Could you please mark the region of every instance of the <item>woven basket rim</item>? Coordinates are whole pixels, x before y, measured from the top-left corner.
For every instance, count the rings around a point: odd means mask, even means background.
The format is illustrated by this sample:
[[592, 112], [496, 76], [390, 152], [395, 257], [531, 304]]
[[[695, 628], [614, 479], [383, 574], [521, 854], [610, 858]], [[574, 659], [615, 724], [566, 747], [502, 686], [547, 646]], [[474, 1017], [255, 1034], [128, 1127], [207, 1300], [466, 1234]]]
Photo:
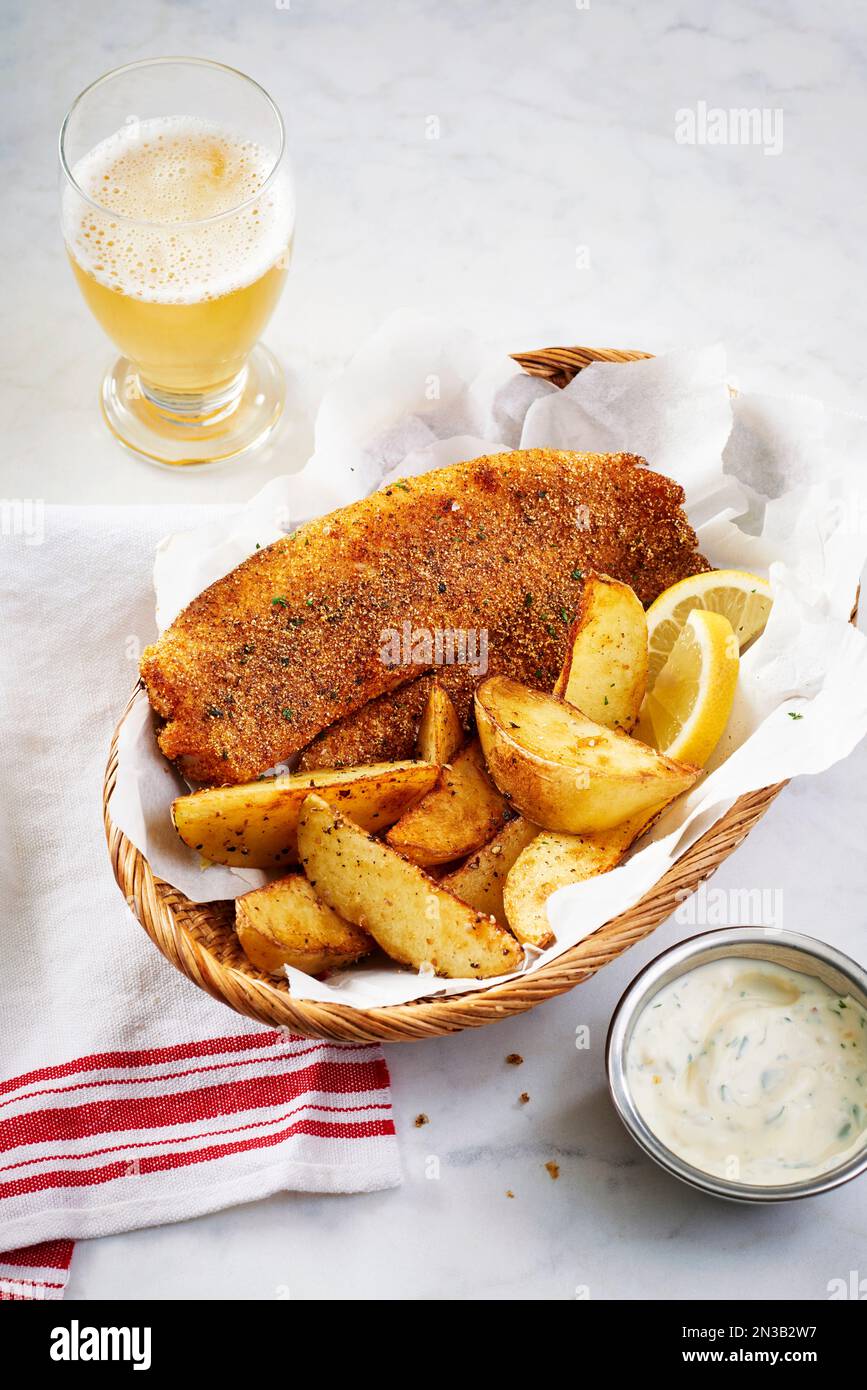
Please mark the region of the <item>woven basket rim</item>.
[[[346, 1042], [405, 1041], [450, 1034], [504, 1019], [573, 988], [649, 934], [725, 860], [761, 818], [786, 782], [745, 794], [683, 854], [636, 904], [542, 967], [501, 984], [447, 997], [431, 997], [404, 1004], [357, 1009], [349, 1005], [292, 999], [287, 985], [250, 967], [225, 964], [179, 918], [179, 911], [188, 909], [205, 918], [214, 904], [195, 904], [154, 875], [146, 859], [112, 821], [108, 806], [116, 782], [119, 728], [140, 686], [139, 682], [113, 734], [103, 785], [104, 826], [114, 876], [130, 907], [161, 953], [194, 983], [241, 1014], [300, 1035]], [[514, 356], [524, 370], [561, 384], [592, 361], [626, 362], [649, 357], [644, 352], [576, 347], [548, 349]]]

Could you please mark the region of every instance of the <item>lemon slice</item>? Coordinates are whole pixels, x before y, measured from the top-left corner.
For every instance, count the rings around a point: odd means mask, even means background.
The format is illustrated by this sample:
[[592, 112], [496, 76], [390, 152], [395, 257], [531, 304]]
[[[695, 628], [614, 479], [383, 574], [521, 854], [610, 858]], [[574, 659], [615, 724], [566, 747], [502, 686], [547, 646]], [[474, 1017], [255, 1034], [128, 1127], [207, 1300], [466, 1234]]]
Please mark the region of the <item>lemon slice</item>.
[[722, 736], [732, 708], [739, 670], [739, 645], [730, 621], [720, 613], [695, 608], [688, 614], [667, 660], [659, 673], [653, 689], [645, 698], [639, 736], [652, 734], [651, 745], [673, 759], [704, 766]]
[[648, 690], [652, 689], [658, 676], [674, 646], [690, 612], [697, 608], [721, 614], [727, 618], [737, 637], [740, 651], [763, 631], [772, 603], [771, 591], [767, 581], [747, 572], [736, 570], [718, 570], [689, 577], [666, 589], [651, 605], [647, 612], [649, 651]]

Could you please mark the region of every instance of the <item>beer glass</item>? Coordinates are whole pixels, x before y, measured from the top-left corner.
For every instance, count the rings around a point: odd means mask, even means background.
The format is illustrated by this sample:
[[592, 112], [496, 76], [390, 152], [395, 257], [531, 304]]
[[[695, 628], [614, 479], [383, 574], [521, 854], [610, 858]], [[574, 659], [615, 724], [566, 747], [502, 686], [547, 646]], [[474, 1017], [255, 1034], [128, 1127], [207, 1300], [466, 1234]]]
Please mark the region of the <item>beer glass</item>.
[[130, 63], [98, 79], [75, 100], [60, 132], [62, 230], [71, 268], [89, 309], [122, 354], [103, 378], [100, 404], [113, 434], [132, 452], [164, 465], [199, 465], [237, 457], [264, 442], [276, 424], [285, 399], [282, 372], [273, 354], [258, 341], [278, 301], [288, 270], [294, 227], [294, 197], [281, 114], [267, 93], [249, 77], [224, 65], [199, 59], [169, 58]]

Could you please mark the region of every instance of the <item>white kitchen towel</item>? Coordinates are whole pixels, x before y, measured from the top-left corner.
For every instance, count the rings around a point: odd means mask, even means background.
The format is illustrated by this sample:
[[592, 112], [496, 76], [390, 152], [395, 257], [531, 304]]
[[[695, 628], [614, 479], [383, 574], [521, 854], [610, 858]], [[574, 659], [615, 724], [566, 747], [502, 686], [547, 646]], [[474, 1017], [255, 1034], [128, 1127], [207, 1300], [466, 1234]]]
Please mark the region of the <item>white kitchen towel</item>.
[[103, 833], [101, 787], [112, 729], [135, 683], [139, 652], [155, 633], [151, 581], [154, 546], [167, 532], [199, 523], [218, 509], [42, 507], [38, 502], [5, 503], [0, 541], [0, 601], [4, 650], [0, 668], [0, 799], [4, 822], [0, 848], [0, 1252], [0, 1286], [0, 1297], [58, 1297], [66, 1280], [71, 1241], [184, 1218], [284, 1190], [359, 1192], [395, 1185], [400, 1175], [385, 1062], [378, 1048], [321, 1044], [287, 1036], [240, 1017], [193, 986], [161, 957], [127, 908], [111, 875]]

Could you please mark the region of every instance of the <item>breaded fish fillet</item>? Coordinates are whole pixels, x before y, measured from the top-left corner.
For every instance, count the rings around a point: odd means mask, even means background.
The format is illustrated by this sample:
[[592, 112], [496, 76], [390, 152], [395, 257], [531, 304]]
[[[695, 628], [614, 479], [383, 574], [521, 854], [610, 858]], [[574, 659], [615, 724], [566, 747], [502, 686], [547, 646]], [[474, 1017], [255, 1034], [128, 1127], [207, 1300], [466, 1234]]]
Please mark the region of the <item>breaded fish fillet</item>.
[[[194, 780], [215, 784], [245, 781], [298, 752], [338, 719], [349, 730], [356, 711], [434, 667], [465, 718], [473, 687], [483, 675], [501, 673], [550, 689], [562, 662], [585, 568], [593, 568], [630, 584], [645, 605], [676, 580], [708, 568], [682, 509], [683, 489], [630, 455], [589, 455], [531, 449], [481, 458], [400, 482], [316, 521], [254, 555], [196, 598], [142, 657], [141, 673], [153, 707], [164, 721], [159, 746]], [[382, 719], [374, 720], [373, 736], [384, 742]], [[369, 756], [362, 742], [359, 761]]]
[[[430, 674], [417, 678], [393, 691], [370, 701], [357, 711], [327, 728], [308, 745], [301, 757], [298, 770], [364, 765], [371, 762], [410, 759], [415, 757], [418, 731], [425, 705], [435, 678]], [[462, 720], [467, 723], [470, 717], [471, 697], [457, 692]], [[407, 751], [400, 757], [394, 752], [398, 747]], [[453, 685], [455, 680], [449, 680], [449, 671], [445, 683]]]

